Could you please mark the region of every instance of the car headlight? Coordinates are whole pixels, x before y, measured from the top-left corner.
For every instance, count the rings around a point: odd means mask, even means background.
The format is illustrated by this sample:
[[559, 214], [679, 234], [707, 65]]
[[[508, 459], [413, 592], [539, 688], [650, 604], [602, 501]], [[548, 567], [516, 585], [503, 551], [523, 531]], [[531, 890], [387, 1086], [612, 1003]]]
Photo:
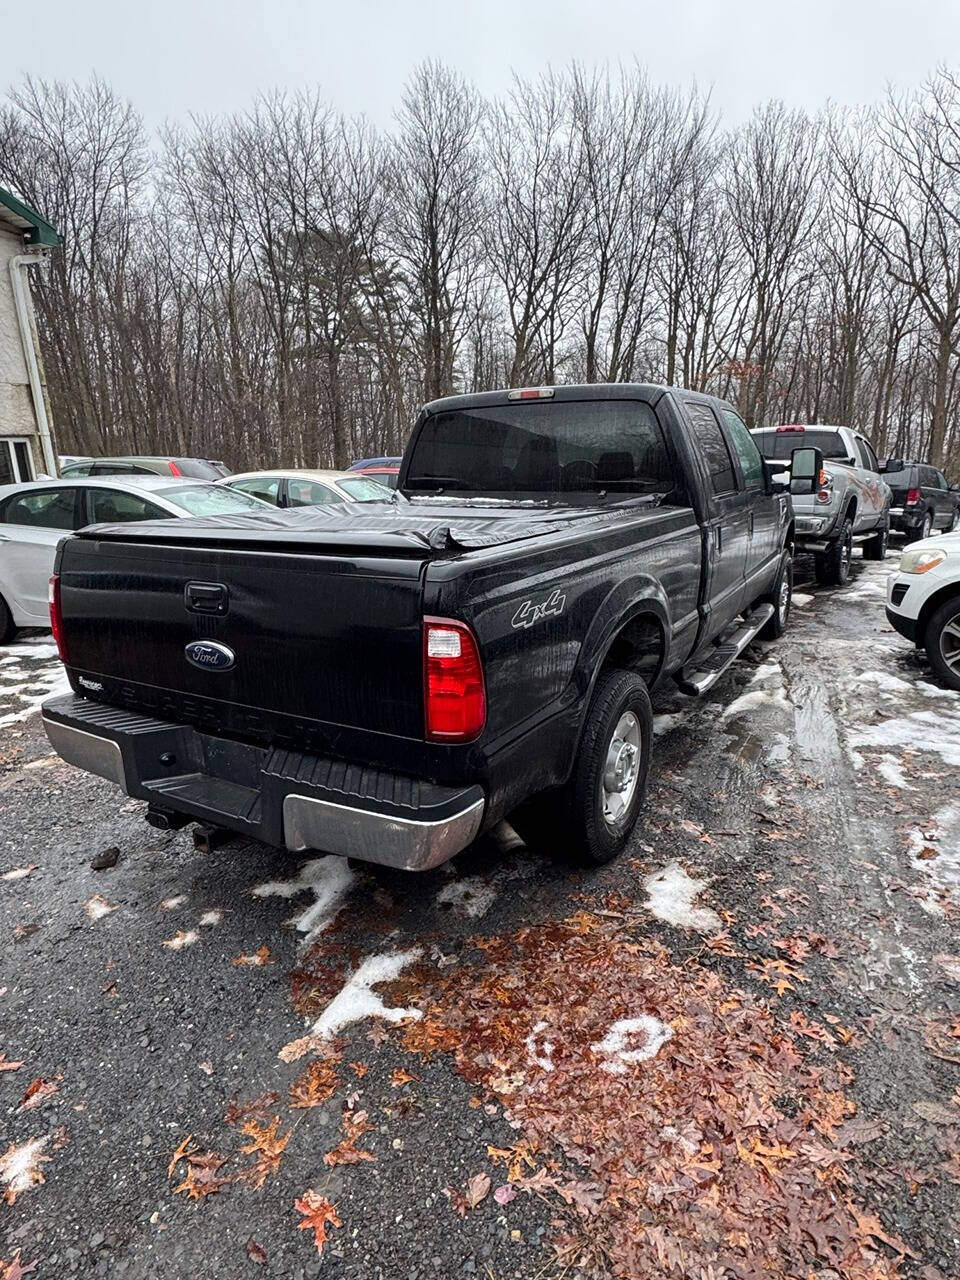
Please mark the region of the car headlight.
[[925, 573], [939, 566], [947, 557], [947, 552], [940, 548], [930, 548], [932, 549], [907, 551], [903, 553], [900, 560], [899, 569], [901, 573], [916, 574]]

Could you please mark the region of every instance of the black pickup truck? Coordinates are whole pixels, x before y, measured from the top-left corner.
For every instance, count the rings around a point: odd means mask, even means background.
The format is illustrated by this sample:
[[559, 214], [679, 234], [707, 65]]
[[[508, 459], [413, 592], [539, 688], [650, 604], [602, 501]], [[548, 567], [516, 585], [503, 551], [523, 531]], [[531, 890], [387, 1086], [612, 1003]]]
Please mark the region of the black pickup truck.
[[[502, 391], [439, 400], [421, 411], [404, 457], [393, 503], [342, 504], [240, 516], [93, 526], [62, 541], [51, 586], [52, 621], [74, 694], [48, 700], [42, 711], [49, 740], [66, 760], [109, 779], [148, 804], [148, 821], [168, 828], [194, 821], [247, 834], [294, 851], [322, 850], [407, 869], [427, 869], [454, 855], [506, 814], [524, 835], [593, 863], [606, 862], [626, 845], [641, 806], [651, 751], [650, 686], [667, 674], [691, 695], [705, 691], [758, 632], [775, 638], [788, 622], [792, 580], [793, 525], [789, 497], [774, 481], [747, 429], [729, 405], [704, 395], [649, 385], [596, 385]], [[819, 475], [818, 451], [801, 448], [793, 459], [794, 483]]]

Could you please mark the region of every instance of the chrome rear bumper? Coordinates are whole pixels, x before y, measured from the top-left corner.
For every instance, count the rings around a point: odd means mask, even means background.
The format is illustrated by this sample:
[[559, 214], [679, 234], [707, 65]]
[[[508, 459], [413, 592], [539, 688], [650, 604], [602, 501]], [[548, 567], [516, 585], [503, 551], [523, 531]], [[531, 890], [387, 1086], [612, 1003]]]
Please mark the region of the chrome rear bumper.
[[190, 726], [163, 721], [69, 695], [49, 700], [43, 707], [43, 721], [50, 742], [65, 761], [109, 780], [162, 814], [180, 814], [299, 852], [316, 850], [406, 870], [429, 870], [454, 856], [474, 841], [484, 820], [485, 798], [480, 786], [450, 787], [341, 761], [247, 744], [202, 733]]

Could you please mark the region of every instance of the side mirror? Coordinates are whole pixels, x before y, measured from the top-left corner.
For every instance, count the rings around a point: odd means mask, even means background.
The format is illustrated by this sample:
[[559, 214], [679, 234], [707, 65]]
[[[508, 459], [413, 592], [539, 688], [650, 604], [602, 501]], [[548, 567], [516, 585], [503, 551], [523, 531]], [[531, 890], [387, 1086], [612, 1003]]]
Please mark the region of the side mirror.
[[791, 493], [798, 496], [816, 493], [821, 484], [821, 475], [823, 467], [823, 455], [820, 449], [809, 447], [793, 449], [791, 456]]
[[897, 472], [905, 469], [905, 463], [903, 459], [899, 458], [888, 458], [881, 464], [880, 471], [881, 474]]

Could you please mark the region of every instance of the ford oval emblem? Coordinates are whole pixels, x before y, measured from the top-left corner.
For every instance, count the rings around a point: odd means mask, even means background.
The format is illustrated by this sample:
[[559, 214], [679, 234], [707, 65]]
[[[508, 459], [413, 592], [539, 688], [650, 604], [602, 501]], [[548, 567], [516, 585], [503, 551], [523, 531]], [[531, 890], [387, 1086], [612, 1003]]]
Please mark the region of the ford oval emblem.
[[233, 650], [221, 643], [210, 641], [193, 641], [185, 646], [185, 654], [188, 661], [193, 665], [203, 670], [225, 671], [231, 669], [235, 664], [235, 654]]

